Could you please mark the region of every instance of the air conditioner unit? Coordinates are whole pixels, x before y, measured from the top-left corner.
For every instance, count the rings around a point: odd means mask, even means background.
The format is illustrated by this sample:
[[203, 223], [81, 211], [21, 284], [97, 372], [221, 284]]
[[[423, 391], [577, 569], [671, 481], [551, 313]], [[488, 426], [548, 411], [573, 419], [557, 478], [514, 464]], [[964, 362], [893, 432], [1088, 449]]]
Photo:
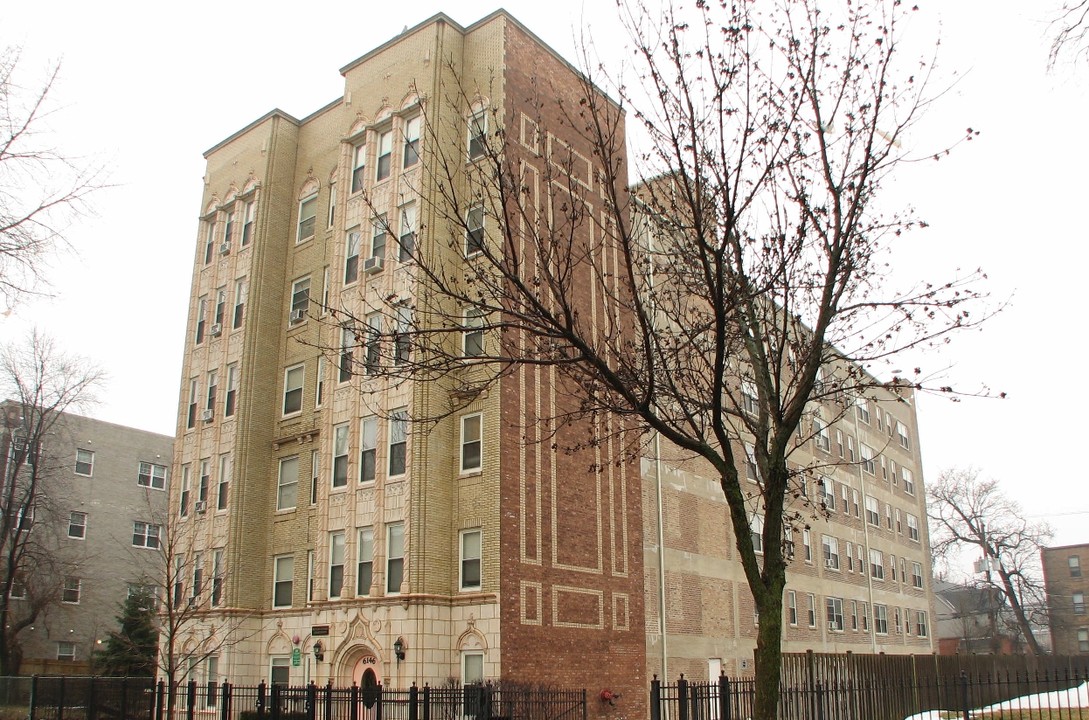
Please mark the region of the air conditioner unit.
[[209, 422], [213, 420], [214, 416], [214, 410], [210, 409], [206, 409], [202, 411], [202, 420], [205, 422]]
[[828, 624], [828, 629], [831, 631], [835, 631], [839, 629], [836, 622], [834, 621], [829, 621]]
[[375, 274], [382, 271], [384, 263], [382, 257], [371, 257], [364, 260], [363, 269], [365, 274]]
[[838, 569], [837, 565], [830, 559], [826, 559], [825, 562], [825, 568], [828, 569]]
[[222, 331], [222, 323], [215, 323], [211, 325], [209, 333], [211, 337], [217, 337], [221, 335]]
[[200, 514], [204, 514], [207, 509], [207, 501], [199, 500], [195, 502], [194, 508], [196, 513]]
[[231, 244], [228, 240], [220, 244], [219, 251], [221, 255], [225, 255], [229, 254], [231, 248]]
[[296, 323], [301, 322], [305, 319], [305, 311], [301, 309], [296, 309], [291, 311], [290, 320], [292, 324]]

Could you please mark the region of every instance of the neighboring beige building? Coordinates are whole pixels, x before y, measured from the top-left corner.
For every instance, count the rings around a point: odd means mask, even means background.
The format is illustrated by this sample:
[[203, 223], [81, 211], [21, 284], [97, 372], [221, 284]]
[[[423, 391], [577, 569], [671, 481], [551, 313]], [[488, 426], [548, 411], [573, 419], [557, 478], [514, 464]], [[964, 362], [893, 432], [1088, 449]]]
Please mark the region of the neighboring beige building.
[[[35, 457], [39, 473], [29, 532], [36, 535], [34, 554], [44, 547], [48, 560], [34, 559], [23, 565], [31, 577], [12, 588], [13, 622], [17, 622], [38, 593], [53, 595], [36, 620], [19, 635], [23, 656], [21, 674], [77, 675], [90, 672], [90, 656], [118, 625], [116, 619], [131, 586], [154, 587], [163, 573], [160, 545], [167, 504], [173, 438], [64, 412], [42, 436], [40, 452], [26, 455], [26, 432], [18, 402], [2, 403], [4, 423], [0, 431], [0, 459], [6, 483], [19, 476], [18, 483], [25, 485], [31, 469], [25, 460]], [[16, 470], [11, 463], [16, 454], [24, 458], [24, 466]]]
[[[523, 164], [527, 177], [544, 177], [550, 148], [562, 146], [591, 192], [602, 192], [585, 143], [562, 121], [559, 101], [576, 108], [583, 89], [571, 67], [508, 14], [501, 10], [465, 28], [438, 14], [344, 67], [344, 95], [301, 121], [275, 109], [208, 151], [181, 389], [171, 508], [180, 545], [172, 564], [183, 578], [172, 601], [200, 608], [200, 619], [181, 640], [186, 653], [201, 648], [211, 656], [192, 672], [198, 680], [387, 684], [392, 687], [497, 678], [621, 693], [632, 717], [645, 711], [647, 671], [661, 672], [662, 635], [658, 632], [657, 480], [661, 477], [670, 672], [744, 671], [754, 643], [752, 604], [734, 558], [718, 483], [670, 461], [606, 462], [588, 453], [557, 450], [528, 418], [558, 395], [554, 369], [521, 367], [466, 408], [457, 407], [472, 370], [427, 383], [368, 375], [370, 362], [407, 363], [394, 341], [374, 358], [366, 347], [339, 354], [341, 308], [395, 337], [398, 319], [380, 314], [394, 298], [409, 312], [423, 286], [415, 273], [414, 252], [445, 254], [451, 271], [472, 263], [474, 243], [491, 240], [497, 231], [473, 201], [457, 209], [478, 232], [461, 233], [445, 223], [437, 176], [446, 170], [458, 189], [499, 121], [507, 131], [504, 151]], [[832, 520], [813, 523], [805, 561], [799, 535], [791, 583], [798, 619], [787, 631], [787, 649], [929, 652], [929, 569], [914, 414], [909, 393], [902, 402], [883, 397], [827, 428], [812, 453], [855, 460], [834, 472]], [[877, 630], [856, 628], [873, 608], [885, 609]], [[828, 629], [825, 606], [832, 599], [845, 628]], [[838, 544], [828, 568], [821, 553], [824, 535]], [[466, 329], [456, 341], [465, 349], [482, 339]], [[412, 423], [409, 418], [435, 416], [456, 407], [436, 424]], [[533, 104], [543, 81], [548, 83], [543, 107]], [[811, 592], [815, 603], [811, 625], [806, 603]], [[589, 473], [595, 482], [563, 482]]]
[[1056, 547], [1043, 548], [1041, 552], [1053, 652], [1059, 655], [1089, 654], [1089, 617], [1086, 600], [1089, 595], [1089, 543]]

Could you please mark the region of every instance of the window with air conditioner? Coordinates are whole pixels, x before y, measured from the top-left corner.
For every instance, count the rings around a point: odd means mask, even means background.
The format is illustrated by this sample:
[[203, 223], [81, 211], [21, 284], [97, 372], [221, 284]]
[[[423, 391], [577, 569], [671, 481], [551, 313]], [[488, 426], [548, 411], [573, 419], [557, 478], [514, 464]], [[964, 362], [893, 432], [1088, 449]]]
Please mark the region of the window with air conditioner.
[[834, 537], [822, 535], [822, 547], [824, 563], [826, 569], [839, 570], [840, 566], [838, 539]]
[[294, 325], [302, 322], [306, 319], [309, 308], [310, 298], [310, 289], [311, 281], [309, 276], [294, 281], [292, 285], [289, 324]]
[[841, 598], [829, 597], [826, 600], [826, 615], [829, 630], [837, 632], [841, 632], [845, 630], [843, 608], [843, 602]]

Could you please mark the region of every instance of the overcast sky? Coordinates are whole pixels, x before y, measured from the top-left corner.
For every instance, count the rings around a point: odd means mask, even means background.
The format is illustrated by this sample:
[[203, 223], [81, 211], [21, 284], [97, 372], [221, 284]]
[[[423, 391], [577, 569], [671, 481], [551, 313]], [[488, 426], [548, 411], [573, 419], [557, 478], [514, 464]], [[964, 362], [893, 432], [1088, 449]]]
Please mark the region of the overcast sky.
[[[62, 107], [50, 120], [59, 145], [109, 168], [113, 187], [95, 197], [96, 216], [80, 219], [69, 234], [80, 256], [60, 259], [50, 273], [59, 294], [53, 301], [22, 304], [0, 322], [0, 339], [6, 342], [36, 325], [105, 368], [111, 379], [94, 416], [167, 434], [174, 434], [187, 308], [204, 169], [202, 152], [275, 106], [301, 119], [342, 93], [340, 67], [440, 10], [466, 25], [498, 8], [493, 0], [414, 0], [394, 4], [312, 1], [302, 4], [255, 2], [120, 3], [100, 2], [9, 2], [0, 25], [0, 45], [23, 45], [22, 79], [32, 83], [56, 60], [63, 63], [53, 100]], [[980, 331], [958, 338], [945, 356], [934, 358], [954, 383], [971, 389], [983, 382], [1008, 394], [1007, 400], [920, 400], [921, 448], [928, 478], [951, 466], [975, 465], [1000, 481], [1032, 517], [1047, 518], [1056, 530], [1055, 544], [1089, 542], [1089, 496], [1084, 469], [1072, 457], [1085, 439], [1086, 390], [1075, 371], [1085, 360], [1081, 306], [1089, 251], [1084, 220], [1089, 162], [1089, 66], [1066, 66], [1046, 72], [1048, 12], [1055, 5], [1007, 0], [931, 0], [922, 9], [940, 20], [942, 77], [956, 82], [931, 109], [913, 142], [936, 147], [975, 127], [982, 134], [940, 162], [909, 167], [884, 198], [894, 206], [912, 205], [931, 228], [906, 238], [896, 257], [900, 272], [945, 278], [956, 268], [984, 267], [995, 299], [1010, 299], [1009, 307]], [[619, 61], [625, 56], [612, 16], [613, 0], [509, 0], [502, 6], [567, 58], [576, 59], [576, 38], [588, 26], [603, 59]], [[936, 23], [918, 21], [914, 42], [925, 43]]]

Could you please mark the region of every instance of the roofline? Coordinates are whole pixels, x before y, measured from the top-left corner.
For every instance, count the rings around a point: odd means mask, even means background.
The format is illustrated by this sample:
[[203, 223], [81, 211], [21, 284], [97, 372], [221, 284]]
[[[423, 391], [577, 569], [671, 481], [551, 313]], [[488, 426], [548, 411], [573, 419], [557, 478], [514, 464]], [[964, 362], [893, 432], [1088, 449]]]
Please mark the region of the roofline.
[[[432, 24], [443, 22], [451, 25], [464, 35], [466, 29], [443, 12], [440, 12], [405, 30], [342, 67], [339, 72], [343, 76], [362, 63], [406, 37], [419, 31]], [[472, 27], [479, 23], [474, 23]]]
[[241, 136], [247, 133], [259, 125], [272, 118], [278, 117], [297, 126], [300, 125], [300, 121], [289, 114], [277, 108], [275, 108], [247, 125], [216, 144], [203, 153], [205, 160], [210, 155]]
[[1078, 544], [1073, 544], [1058, 546], [1050, 546], [1041, 548], [1043, 552], [1054, 550], [1067, 550], [1076, 548], [1081, 549], [1089, 549], [1089, 543], [1076, 543]]

